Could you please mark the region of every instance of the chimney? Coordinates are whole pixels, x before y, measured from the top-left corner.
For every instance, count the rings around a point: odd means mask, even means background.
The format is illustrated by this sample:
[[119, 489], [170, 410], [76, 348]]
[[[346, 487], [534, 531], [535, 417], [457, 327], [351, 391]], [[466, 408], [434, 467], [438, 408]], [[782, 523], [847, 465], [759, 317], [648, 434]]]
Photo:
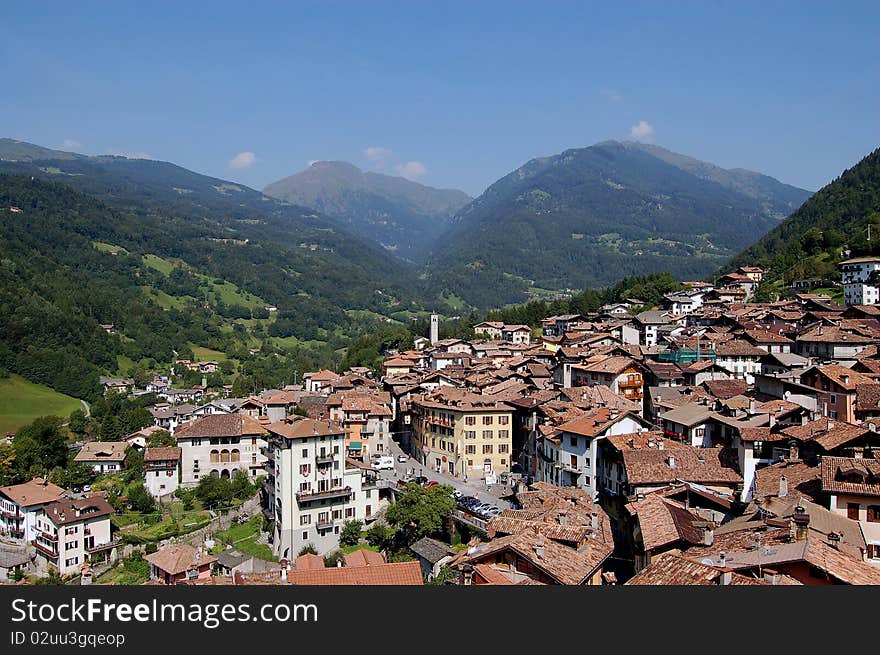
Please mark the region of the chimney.
[[711, 525], [707, 525], [702, 528], [702, 541], [703, 545], [710, 546], [714, 543], [714, 530]]
[[845, 374], [843, 375], [841, 375], [841, 379], [844, 384], [848, 384], [849, 382], [849, 376]]
[[537, 558], [542, 560], [544, 556], [544, 541], [540, 541], [536, 543], [534, 551]]
[[788, 485], [786, 476], [782, 475], [779, 480], [779, 484], [778, 497], [783, 498], [787, 497], [788, 493]]
[[776, 417], [775, 413], [770, 413], [769, 416], [769, 426], [771, 429], [775, 426], [776, 422]]
[[829, 420], [827, 423], [827, 431], [830, 431], [834, 429], [835, 428], [835, 424], [834, 422]]
[[789, 535], [794, 541], [801, 541], [805, 540], [808, 532], [810, 518], [804, 507], [798, 505], [795, 509], [795, 514], [790, 518]]
[[839, 549], [839, 545], [841, 540], [841, 534], [833, 531], [830, 531], [827, 536], [827, 541], [828, 545], [836, 550]]
[[595, 510], [591, 512], [591, 528], [594, 533], [598, 531], [598, 512]]
[[662, 437], [657, 439], [657, 446], [658, 450], [663, 451], [665, 447], [663, 438]]
[[566, 526], [567, 524], [567, 512], [565, 511], [561, 511], [558, 515], [557, 519], [560, 526]]
[[799, 443], [793, 439], [789, 441], [789, 458], [793, 460], [799, 460]]
[[749, 402], [749, 414], [753, 416], [756, 412], [756, 402], [754, 398], [751, 398]]
[[670, 469], [674, 469], [676, 468], [676, 464], [675, 459], [673, 455], [669, 455], [667, 458], [667, 463]]
[[282, 583], [287, 583], [288, 579], [287, 573], [287, 569], [283, 567], [282, 567], [280, 571], [280, 579]]
[[778, 585], [778, 574], [776, 570], [764, 568], [763, 573], [763, 580], [768, 583], [772, 585]]
[[726, 568], [721, 571], [721, 574], [718, 579], [718, 584], [722, 586], [727, 586], [731, 584], [732, 578], [732, 570]]

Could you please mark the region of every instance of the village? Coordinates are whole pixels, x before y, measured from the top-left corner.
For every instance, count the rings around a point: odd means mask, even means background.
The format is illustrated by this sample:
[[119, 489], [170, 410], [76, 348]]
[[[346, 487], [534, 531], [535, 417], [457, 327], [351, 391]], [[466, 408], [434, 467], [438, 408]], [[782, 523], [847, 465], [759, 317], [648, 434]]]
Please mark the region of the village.
[[[67, 490], [42, 478], [0, 488], [0, 581], [25, 584], [26, 574], [55, 575], [70, 584], [99, 584], [98, 571], [113, 571], [134, 557], [149, 574], [146, 584], [229, 585], [747, 585], [880, 584], [880, 354], [880, 306], [872, 272], [880, 268], [880, 258], [860, 258], [841, 263], [844, 307], [825, 295], [794, 288], [788, 298], [759, 303], [751, 299], [765, 272], [747, 265], [709, 282], [688, 282], [654, 309], [638, 311], [638, 298], [604, 306], [598, 314], [547, 316], [539, 328], [486, 321], [472, 326], [476, 339], [440, 339], [438, 316], [411, 350], [388, 353], [380, 372], [365, 368], [305, 373], [300, 383], [239, 398], [173, 387], [167, 378], [154, 378], [143, 388], [161, 401], [148, 408], [155, 423], [120, 440], [83, 442], [74, 460], [101, 477], [121, 473], [131, 452], [142, 454], [143, 487], [159, 508], [192, 499], [217, 481], [246, 490], [234, 503], [201, 504], [206, 519], [194, 529], [151, 541], [136, 540], [119, 524], [120, 502], [92, 485]], [[135, 394], [133, 380], [102, 379], [106, 394]], [[206, 374], [216, 362], [177, 362]], [[438, 516], [426, 517], [413, 509], [415, 498]], [[234, 537], [243, 526], [254, 526], [250, 539]]]

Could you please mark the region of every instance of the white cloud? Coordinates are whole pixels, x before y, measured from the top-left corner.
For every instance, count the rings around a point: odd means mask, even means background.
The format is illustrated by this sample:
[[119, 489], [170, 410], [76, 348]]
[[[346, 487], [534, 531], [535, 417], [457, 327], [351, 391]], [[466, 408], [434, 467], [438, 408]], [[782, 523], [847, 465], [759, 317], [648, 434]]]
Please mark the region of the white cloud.
[[602, 95], [609, 100], [616, 103], [621, 103], [624, 99], [621, 93], [613, 89], [603, 89], [601, 92]]
[[652, 139], [654, 132], [654, 128], [651, 124], [644, 120], [640, 120], [639, 123], [630, 128], [630, 136], [636, 140], [649, 141]]
[[74, 139], [66, 139], [62, 142], [61, 149], [72, 151], [82, 149], [82, 143]]
[[254, 153], [249, 151], [239, 153], [229, 161], [229, 168], [236, 169], [248, 168], [252, 166], [256, 163], [256, 157]]
[[375, 146], [365, 148], [364, 155], [366, 159], [374, 163], [383, 164], [392, 154], [391, 150], [383, 147]]
[[395, 169], [399, 175], [410, 180], [414, 180], [424, 176], [427, 172], [426, 168], [420, 161], [409, 161], [405, 163], [396, 165]]
[[112, 149], [107, 151], [107, 154], [115, 156], [119, 156], [124, 157], [130, 159], [154, 159], [154, 157], [148, 153], [140, 151], [128, 151], [112, 150]]

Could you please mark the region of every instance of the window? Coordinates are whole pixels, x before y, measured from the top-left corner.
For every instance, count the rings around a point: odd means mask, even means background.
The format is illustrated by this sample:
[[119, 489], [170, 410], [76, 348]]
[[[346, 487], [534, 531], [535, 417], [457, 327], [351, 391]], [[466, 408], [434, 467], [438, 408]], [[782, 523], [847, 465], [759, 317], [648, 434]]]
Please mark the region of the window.
[[490, 444], [486, 445], [483, 445], [482, 453], [485, 454], [492, 454], [493, 452], [493, 446]]
[[354, 508], [346, 508], [345, 510], [345, 514], [346, 518], [350, 518], [354, 516], [355, 512]]
[[482, 424], [485, 425], [492, 425], [493, 423], [493, 416], [484, 416], [482, 419]]
[[867, 508], [867, 522], [876, 522], [880, 523], [880, 506], [876, 505], [869, 505]]
[[72, 566], [77, 564], [78, 562], [78, 557], [73, 557], [75, 558], [70, 558], [66, 560], [65, 561], [65, 565], [68, 566]]
[[491, 439], [493, 435], [493, 431], [491, 430], [484, 430], [482, 433], [482, 437], [485, 439]]
[[74, 534], [78, 531], [78, 526], [73, 526], [75, 527], [69, 527], [65, 529], [65, 535], [69, 535]]
[[577, 468], [577, 456], [575, 455], [571, 455], [570, 458], [570, 466], [573, 468]]
[[78, 546], [78, 541], [71, 541], [65, 543], [65, 549], [67, 550], [76, 549]]
[[472, 444], [470, 444], [465, 446], [465, 453], [468, 454], [476, 454], [476, 446]]
[[501, 453], [508, 453], [509, 449], [509, 444], [499, 444], [498, 452]]
[[308, 456], [308, 450], [309, 449], [305, 448], [303, 449], [302, 450], [302, 458], [307, 458]]
[[498, 438], [501, 439], [506, 439], [510, 436], [508, 430], [499, 430], [498, 433]]
[[509, 422], [509, 417], [507, 416], [499, 416], [498, 419], [499, 425], [507, 425]]
[[880, 559], [880, 544], [867, 544], [867, 557], [870, 559]]
[[308, 464], [302, 464], [300, 467], [300, 474], [304, 476], [308, 476], [310, 473], [310, 465]]
[[475, 425], [476, 423], [476, 417], [472, 416], [466, 416], [465, 419], [465, 424], [468, 425]]
[[309, 514], [302, 514], [300, 517], [300, 525], [309, 525], [311, 522], [311, 515]]
[[847, 503], [847, 517], [852, 520], [859, 520], [860, 503]]
[[571, 446], [575, 446], [575, 448], [578, 444], [578, 437], [576, 436], [570, 436], [569, 438], [569, 442]]
[[475, 439], [476, 437], [476, 431], [465, 431], [465, 438], [468, 439]]
[[308, 540], [308, 531], [303, 531], [302, 534], [302, 540], [304, 541]]

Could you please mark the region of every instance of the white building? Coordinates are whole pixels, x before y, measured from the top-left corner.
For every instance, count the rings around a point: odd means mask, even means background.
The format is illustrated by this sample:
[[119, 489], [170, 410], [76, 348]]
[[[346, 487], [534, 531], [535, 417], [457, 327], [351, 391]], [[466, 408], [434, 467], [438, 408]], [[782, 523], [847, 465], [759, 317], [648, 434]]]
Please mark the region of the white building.
[[610, 435], [634, 433], [651, 426], [648, 422], [633, 413], [626, 412], [622, 413], [608, 408], [602, 408], [587, 413], [562, 425], [552, 436], [545, 437], [539, 451], [537, 479], [559, 486], [576, 486], [591, 494], [596, 500], [600, 484], [596, 476], [602, 468], [598, 460], [600, 453], [598, 445], [601, 440]]
[[22, 484], [0, 487], [0, 533], [11, 538], [32, 541], [35, 537], [35, 519], [37, 511], [42, 509], [43, 505], [59, 500], [65, 492], [63, 488], [48, 482], [43, 478], [35, 477], [30, 481]]
[[159, 498], [174, 493], [179, 486], [181, 451], [180, 447], [154, 447], [145, 449], [144, 456], [144, 463], [145, 485], [150, 494], [154, 497]]
[[118, 442], [91, 442], [84, 444], [79, 453], [75, 456], [74, 461], [92, 467], [96, 473], [101, 474], [118, 472], [122, 470], [127, 450], [130, 446], [126, 440]]
[[876, 304], [880, 299], [880, 285], [871, 282], [871, 274], [880, 269], [880, 258], [874, 257], [861, 257], [847, 260], [838, 264], [842, 272], [842, 282], [844, 286], [844, 301], [846, 306], [857, 305], [867, 305]]
[[52, 566], [62, 575], [79, 573], [83, 563], [96, 557], [108, 555], [119, 544], [111, 542], [111, 532], [110, 517], [113, 512], [112, 508], [104, 499], [95, 497], [78, 500], [63, 499], [44, 505], [35, 515], [35, 536], [31, 543], [36, 551], [36, 568], [42, 574]]
[[174, 435], [181, 452], [181, 475], [180, 484], [185, 487], [195, 487], [204, 475], [228, 478], [237, 470], [242, 470], [253, 479], [264, 472], [266, 458], [262, 451], [266, 447], [265, 429], [257, 419], [242, 414], [216, 414], [203, 417], [178, 427]]
[[287, 420], [269, 425], [268, 454], [266, 490], [268, 504], [267, 511], [274, 520], [273, 551], [278, 558], [294, 560], [304, 546], [313, 545], [320, 555], [338, 549], [340, 532], [345, 521], [356, 520], [364, 522], [372, 516], [379, 503], [378, 490], [364, 469], [349, 466], [346, 461], [346, 430], [334, 421], [292, 417]]

